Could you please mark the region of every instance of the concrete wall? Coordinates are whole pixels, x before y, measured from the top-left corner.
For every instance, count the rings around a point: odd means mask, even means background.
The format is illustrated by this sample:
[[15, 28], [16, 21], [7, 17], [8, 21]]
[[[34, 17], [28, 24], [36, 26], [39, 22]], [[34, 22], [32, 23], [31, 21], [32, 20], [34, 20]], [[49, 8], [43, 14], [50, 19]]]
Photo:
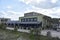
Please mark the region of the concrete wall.
[[9, 30], [14, 30], [14, 28], [8, 27], [5, 28]]
[[[24, 29], [17, 29], [17, 31], [22, 32], [30, 33], [30, 30]], [[10, 27], [6, 27], [6, 29], [10, 30], [14, 30], [14, 28]]]

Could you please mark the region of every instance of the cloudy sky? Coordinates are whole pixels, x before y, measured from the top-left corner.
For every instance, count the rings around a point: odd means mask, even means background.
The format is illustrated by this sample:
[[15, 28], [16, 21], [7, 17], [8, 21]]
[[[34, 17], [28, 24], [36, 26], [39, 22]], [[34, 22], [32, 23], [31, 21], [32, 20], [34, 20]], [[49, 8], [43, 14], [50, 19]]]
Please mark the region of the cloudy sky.
[[29, 12], [35, 11], [36, 12], [46, 15], [51, 16], [53, 18], [59, 18], [60, 16], [60, 0], [0, 0], [0, 17], [3, 18], [1, 17], [7, 18], [11, 18], [13, 20], [18, 20], [18, 17], [20, 17], [24, 15], [24, 13]]

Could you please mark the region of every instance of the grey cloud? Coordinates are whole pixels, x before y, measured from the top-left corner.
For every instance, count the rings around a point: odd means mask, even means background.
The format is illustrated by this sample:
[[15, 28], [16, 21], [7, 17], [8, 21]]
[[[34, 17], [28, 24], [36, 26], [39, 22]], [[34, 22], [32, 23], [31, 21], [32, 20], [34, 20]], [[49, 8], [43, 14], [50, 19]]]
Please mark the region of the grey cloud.
[[39, 3], [35, 3], [33, 2], [29, 4], [32, 5], [36, 7], [47, 9], [51, 8], [58, 7], [60, 6], [60, 0], [59, 0], [55, 3], [52, 3], [51, 0], [47, 0], [43, 2], [41, 2], [38, 4]]
[[4, 13], [0, 12], [0, 17], [3, 17], [4, 15]]

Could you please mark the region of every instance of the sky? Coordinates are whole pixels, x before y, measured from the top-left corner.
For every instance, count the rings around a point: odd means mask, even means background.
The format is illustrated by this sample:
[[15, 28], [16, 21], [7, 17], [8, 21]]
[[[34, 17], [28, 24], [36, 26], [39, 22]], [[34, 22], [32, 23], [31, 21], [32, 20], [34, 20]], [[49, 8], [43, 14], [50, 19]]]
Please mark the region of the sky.
[[11, 18], [11, 20], [18, 20], [20, 18], [18, 17], [24, 16], [24, 13], [31, 12], [36, 12], [49, 16], [53, 18], [60, 18], [60, 0], [0, 0], [0, 18]]

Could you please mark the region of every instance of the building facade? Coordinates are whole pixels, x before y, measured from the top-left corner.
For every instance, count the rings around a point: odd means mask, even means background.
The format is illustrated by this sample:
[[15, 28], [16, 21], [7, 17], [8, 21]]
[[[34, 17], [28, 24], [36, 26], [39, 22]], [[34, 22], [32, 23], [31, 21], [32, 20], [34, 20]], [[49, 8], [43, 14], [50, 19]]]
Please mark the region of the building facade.
[[32, 12], [30, 13], [26, 13], [25, 12], [24, 17], [19, 17], [19, 21], [10, 21], [6, 22], [7, 26], [10, 27], [14, 28], [16, 25], [18, 29], [25, 29], [30, 30], [30, 29], [42, 27], [42, 15], [38, 13]]
[[25, 13], [23, 17], [19, 17], [19, 20], [17, 21], [11, 21], [11, 20], [6, 22], [7, 27], [12, 27], [13, 28], [17, 27], [19, 29], [24, 29], [27, 30], [25, 29], [30, 30], [36, 28], [49, 28], [47, 29], [54, 27], [52, 26], [56, 23], [53, 23], [53, 19], [51, 17], [44, 15], [41, 14], [36, 12], [28, 12], [30, 13]]
[[26, 13], [25, 12], [24, 17], [19, 17], [19, 21], [22, 22], [26, 23], [24, 25], [27, 23], [27, 25], [30, 23], [33, 25], [32, 23], [37, 22], [37, 24], [40, 23], [42, 23], [38, 25], [40, 26], [36, 26], [36, 23], [35, 26], [38, 27], [44, 27], [48, 26], [48, 28], [51, 24], [51, 17], [46, 16], [36, 12], [28, 12], [30, 13]]

